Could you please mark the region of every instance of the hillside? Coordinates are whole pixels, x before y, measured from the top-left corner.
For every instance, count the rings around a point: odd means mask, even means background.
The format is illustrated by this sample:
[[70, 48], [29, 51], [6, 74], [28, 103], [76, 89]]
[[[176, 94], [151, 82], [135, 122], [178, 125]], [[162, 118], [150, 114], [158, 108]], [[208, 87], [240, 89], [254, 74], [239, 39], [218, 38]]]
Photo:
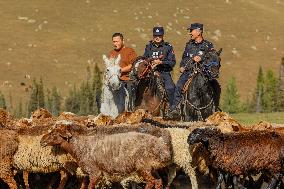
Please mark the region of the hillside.
[[[277, 75], [281, 59], [284, 55], [284, 0], [219, 0], [211, 1], [201, 0], [197, 1], [185, 0], [152, 0], [148, 1], [128, 0], [116, 1], [106, 0], [102, 1], [94, 0], [31, 0], [27, 1], [17, 0], [0, 0], [1, 29], [0, 34], [0, 89], [5, 95], [7, 100], [11, 93], [13, 103], [21, 98], [25, 99], [28, 94], [25, 90], [32, 82], [32, 78], [42, 77], [47, 87], [57, 86], [65, 96], [74, 83], [78, 83], [84, 79], [87, 65], [91, 66], [97, 61], [102, 69], [102, 55], [108, 53], [112, 47], [111, 37], [114, 32], [121, 32], [125, 35], [127, 45], [134, 47], [138, 54], [142, 54], [146, 43], [151, 39], [153, 25], [163, 25], [166, 29], [166, 40], [172, 43], [174, 47], [178, 64], [186, 42], [189, 37], [186, 28], [191, 22], [200, 22], [205, 24], [205, 38], [212, 41], [217, 49], [223, 47], [221, 75], [220, 79], [223, 89], [230, 75], [236, 77], [242, 99], [245, 99], [251, 95], [255, 86], [256, 74], [260, 65], [266, 70], [271, 68]], [[176, 69], [174, 79], [179, 77]]]

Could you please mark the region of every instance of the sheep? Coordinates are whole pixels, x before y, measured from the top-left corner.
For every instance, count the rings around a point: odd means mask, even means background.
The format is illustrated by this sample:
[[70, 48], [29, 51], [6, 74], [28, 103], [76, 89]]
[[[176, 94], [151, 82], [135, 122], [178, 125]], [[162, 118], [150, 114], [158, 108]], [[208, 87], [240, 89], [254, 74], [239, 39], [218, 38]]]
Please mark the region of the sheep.
[[[87, 128], [80, 125], [74, 124], [67, 125], [61, 124], [63, 125], [58, 125], [54, 128], [68, 127], [66, 129], [70, 130], [73, 132], [79, 133], [81, 135], [109, 135], [121, 133], [132, 132], [137, 132], [145, 134], [149, 134], [163, 139], [164, 143], [168, 146], [168, 150], [172, 152], [171, 145], [171, 138], [168, 131], [161, 129], [157, 127], [153, 127], [152, 125], [143, 123], [139, 123], [141, 124], [136, 124], [132, 125], [128, 124], [110, 125], [106, 127], [99, 127]], [[144, 182], [143, 178], [137, 176], [137, 175], [133, 175], [129, 177], [124, 177], [122, 181], [121, 180], [121, 185], [125, 188], [127, 188], [128, 182], [132, 181], [133, 182], [141, 183]], [[168, 180], [172, 180], [172, 178], [175, 174], [174, 169], [175, 171], [174, 166], [170, 165], [172, 166], [167, 167], [169, 170]], [[110, 178], [104, 178], [105, 181], [100, 183], [100, 184], [104, 185], [108, 185], [115, 181]], [[168, 182], [168, 186], [167, 187], [172, 183]], [[107, 183], [103, 182], [107, 181]]]
[[16, 151], [18, 147], [18, 142], [17, 133], [14, 131], [6, 129], [0, 129], [0, 177], [9, 187], [11, 189], [17, 189], [17, 185], [15, 180], [12, 178], [14, 177], [12, 169], [12, 162], [13, 156]]
[[[169, 132], [171, 137], [171, 142], [173, 153], [173, 163], [174, 163], [185, 172], [186, 175], [190, 178], [192, 189], [198, 189], [198, 182], [195, 169], [199, 168], [200, 169], [207, 169], [207, 167], [205, 168], [200, 168], [199, 166], [201, 163], [200, 164], [193, 167], [193, 158], [189, 150], [190, 147], [187, 141], [189, 134], [195, 129], [193, 128], [206, 127], [212, 127], [215, 125], [211, 125], [203, 122], [185, 122], [181, 123], [173, 121], [164, 121], [158, 118], [154, 118], [150, 119], [146, 118], [141, 121], [148, 123], [152, 123], [151, 124], [157, 127], [163, 128]], [[194, 158], [195, 162], [202, 162], [203, 164], [205, 158], [208, 158], [201, 155], [200, 155], [198, 160]], [[198, 150], [197, 147], [196, 149], [192, 149], [192, 151], [197, 150]], [[205, 156], [208, 154], [204, 154]]]
[[[47, 110], [43, 109], [39, 109], [33, 112], [30, 119], [21, 119], [17, 121], [16, 125], [21, 125], [20, 129], [17, 130], [19, 143], [18, 149], [14, 155], [13, 160], [13, 165], [15, 169], [19, 171], [23, 171], [24, 180], [25, 182], [26, 188], [29, 188], [28, 179], [28, 172], [41, 173], [48, 173], [60, 171], [61, 176], [61, 180], [59, 188], [63, 188], [67, 179], [67, 173], [73, 174], [77, 171], [78, 165], [77, 167], [75, 161], [70, 154], [66, 153], [63, 149], [48, 147], [50, 148], [42, 148], [40, 145], [40, 140], [44, 133], [48, 133], [48, 132], [53, 126], [57, 124], [56, 120]], [[80, 176], [86, 176], [84, 175], [79, 175]]]
[[159, 138], [152, 135], [142, 133], [134, 132], [121, 133], [108, 135], [103, 134], [87, 135], [79, 135], [74, 132], [69, 132], [68, 127], [54, 128], [51, 132], [43, 136], [40, 145], [45, 146], [49, 145], [54, 146], [59, 145], [73, 156], [77, 161], [79, 165], [90, 177], [90, 181], [89, 188], [93, 188], [102, 176], [109, 178], [112, 180], [121, 181], [124, 175], [132, 176], [135, 173], [140, 175], [147, 183], [145, 188], [149, 189], [155, 186], [155, 188], [160, 188], [161, 181], [154, 178], [151, 172], [163, 168], [170, 164], [171, 160], [171, 153], [168, 147], [162, 138]]
[[6, 111], [4, 109], [0, 108], [0, 128], [10, 129], [13, 130], [18, 129], [13, 125], [15, 125], [15, 121], [12, 115], [11, 115]]
[[13, 160], [13, 165], [16, 170], [22, 170], [23, 172], [26, 188], [29, 188], [28, 181], [28, 172], [41, 173], [49, 173], [54, 172], [61, 171], [61, 177], [62, 175], [61, 182], [59, 188], [63, 188], [67, 179], [66, 171], [62, 171], [67, 169], [69, 173], [75, 173], [78, 166], [71, 169], [71, 167], [66, 168], [70, 164], [76, 164], [75, 160], [67, 153], [63, 150], [59, 148], [51, 148], [53, 147], [44, 148], [40, 146], [40, 141], [43, 135], [43, 133], [47, 133], [50, 127], [39, 126], [35, 126], [29, 129], [24, 129], [20, 130], [18, 138], [19, 142], [18, 149], [14, 155]]
[[[209, 150], [210, 154], [211, 164], [214, 169], [220, 172], [228, 173], [234, 177], [234, 183], [240, 185], [238, 186], [243, 187], [237, 180], [241, 175], [248, 176], [253, 173], [258, 173], [265, 171], [274, 177], [270, 182], [268, 188], [274, 188], [279, 182], [282, 176], [281, 173], [281, 163], [284, 159], [284, 137], [276, 132], [267, 130], [259, 131], [228, 133], [223, 133], [219, 130], [215, 128], [197, 128], [188, 136], [188, 143], [191, 145], [200, 142]], [[217, 188], [219, 188], [222, 181], [222, 174], [219, 174]]]

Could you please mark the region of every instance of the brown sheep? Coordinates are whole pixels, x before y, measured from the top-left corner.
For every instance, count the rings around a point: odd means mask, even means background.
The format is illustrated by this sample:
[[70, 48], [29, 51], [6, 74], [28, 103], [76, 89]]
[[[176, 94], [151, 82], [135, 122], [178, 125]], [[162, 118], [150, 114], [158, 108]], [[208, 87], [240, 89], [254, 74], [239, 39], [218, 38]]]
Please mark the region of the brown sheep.
[[85, 135], [80, 135], [75, 132], [69, 131], [68, 127], [54, 128], [50, 133], [43, 136], [41, 142], [43, 146], [49, 145], [54, 146], [59, 145], [73, 156], [77, 161], [79, 165], [90, 177], [90, 181], [89, 188], [93, 188], [103, 176], [111, 178], [110, 180], [114, 180], [119, 181], [126, 175], [130, 176], [135, 173], [140, 175], [147, 182], [146, 189], [151, 189], [154, 185], [156, 189], [161, 187], [161, 181], [154, 178], [151, 172], [166, 167], [171, 163], [171, 153], [168, 146], [161, 137], [159, 138], [152, 135], [134, 132], [121, 133], [108, 135], [103, 134]]
[[[274, 177], [269, 184], [270, 187], [274, 186], [280, 181], [281, 175], [281, 163], [284, 159], [284, 137], [276, 132], [266, 130], [262, 131], [257, 131], [229, 133], [223, 133], [219, 130], [215, 128], [197, 128], [188, 136], [188, 142], [190, 145], [200, 142], [209, 150], [213, 168], [221, 172], [228, 173], [238, 179], [240, 175], [247, 176], [253, 173], [259, 173], [263, 171], [267, 172]], [[218, 187], [221, 183], [223, 177], [220, 173]]]
[[1, 129], [0, 132], [0, 178], [8, 185], [10, 189], [17, 189], [17, 185], [15, 180], [13, 179], [14, 175], [13, 176], [12, 166], [13, 156], [15, 153], [18, 147], [18, 140], [17, 133], [14, 131], [5, 129]]
[[8, 112], [1, 108], [0, 109], [0, 128], [10, 129], [14, 130], [18, 128], [18, 127], [15, 126], [15, 121], [13, 117], [14, 116], [11, 116]]

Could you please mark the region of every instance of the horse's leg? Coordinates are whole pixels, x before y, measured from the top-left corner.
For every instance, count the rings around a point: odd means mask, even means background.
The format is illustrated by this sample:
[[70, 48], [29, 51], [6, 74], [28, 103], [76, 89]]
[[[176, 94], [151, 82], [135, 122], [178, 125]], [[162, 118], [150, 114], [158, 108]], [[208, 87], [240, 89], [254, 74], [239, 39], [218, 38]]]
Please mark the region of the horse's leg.
[[237, 186], [237, 188], [242, 189], [246, 189], [240, 182], [240, 178], [236, 176], [234, 176], [233, 179], [234, 186]]
[[221, 189], [221, 185], [224, 179], [223, 175], [220, 171], [218, 177], [217, 182], [216, 189]]

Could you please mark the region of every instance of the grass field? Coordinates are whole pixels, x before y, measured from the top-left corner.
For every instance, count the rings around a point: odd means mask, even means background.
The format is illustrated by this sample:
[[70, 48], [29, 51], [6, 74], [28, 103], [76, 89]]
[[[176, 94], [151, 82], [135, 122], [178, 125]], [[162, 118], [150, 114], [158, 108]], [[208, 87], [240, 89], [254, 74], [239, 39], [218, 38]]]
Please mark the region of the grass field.
[[284, 124], [284, 112], [274, 112], [272, 113], [247, 113], [231, 114], [231, 116], [239, 122], [243, 124], [248, 125], [257, 123], [261, 121], [267, 121], [271, 123]]

